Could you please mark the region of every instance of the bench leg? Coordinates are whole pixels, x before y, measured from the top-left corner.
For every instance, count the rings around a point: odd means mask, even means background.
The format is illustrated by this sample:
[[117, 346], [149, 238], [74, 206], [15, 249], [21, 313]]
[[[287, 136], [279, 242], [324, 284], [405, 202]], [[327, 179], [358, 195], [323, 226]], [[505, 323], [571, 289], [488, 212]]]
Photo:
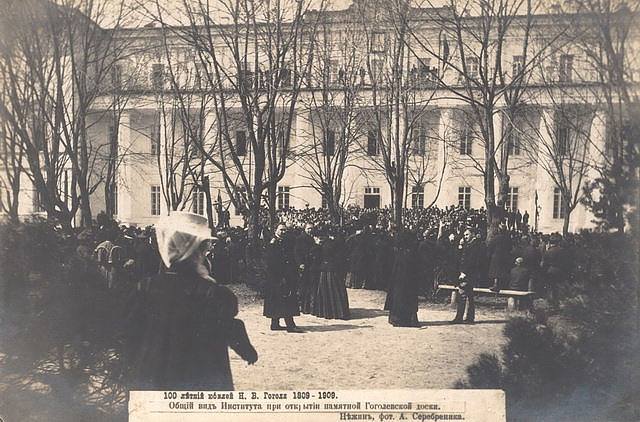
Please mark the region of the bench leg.
[[457, 289], [451, 292], [450, 304], [452, 308], [455, 308], [457, 304], [459, 294], [457, 290]]
[[517, 304], [518, 302], [516, 298], [512, 297], [508, 297], [507, 300], [507, 308], [509, 311], [513, 311], [517, 310]]

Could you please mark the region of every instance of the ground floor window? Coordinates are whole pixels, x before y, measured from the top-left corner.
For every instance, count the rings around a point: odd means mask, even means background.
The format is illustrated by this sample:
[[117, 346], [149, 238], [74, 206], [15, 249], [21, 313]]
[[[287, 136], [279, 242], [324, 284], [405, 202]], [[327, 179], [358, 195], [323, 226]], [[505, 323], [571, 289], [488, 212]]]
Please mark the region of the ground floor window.
[[288, 209], [290, 205], [290, 187], [288, 186], [278, 186], [277, 201], [277, 205], [278, 209]]
[[470, 204], [471, 198], [471, 188], [469, 187], [459, 187], [458, 192], [458, 205], [464, 207], [465, 209], [469, 209], [471, 208]]
[[365, 187], [364, 201], [363, 208], [380, 208], [381, 199], [380, 196], [380, 187]]
[[160, 199], [161, 195], [160, 190], [160, 186], [151, 186], [151, 215], [155, 216], [159, 216], [160, 214]]
[[424, 187], [419, 185], [417, 185], [412, 188], [411, 204], [412, 208], [424, 208]]

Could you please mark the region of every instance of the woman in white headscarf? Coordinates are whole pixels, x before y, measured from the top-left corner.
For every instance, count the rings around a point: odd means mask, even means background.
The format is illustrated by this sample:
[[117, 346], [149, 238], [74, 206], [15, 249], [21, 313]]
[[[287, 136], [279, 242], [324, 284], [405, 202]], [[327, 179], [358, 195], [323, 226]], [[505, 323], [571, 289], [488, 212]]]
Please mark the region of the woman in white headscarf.
[[211, 237], [206, 218], [195, 214], [176, 212], [160, 221], [156, 229], [159, 253], [167, 270], [155, 276], [146, 284], [147, 288], [142, 293], [132, 325], [138, 328], [130, 335], [131, 371], [131, 388], [136, 389], [169, 390], [233, 390], [233, 385], [228, 352], [229, 346], [251, 365], [257, 361], [257, 353], [251, 344], [242, 321], [235, 318], [238, 312], [237, 297], [228, 289], [218, 284], [210, 276], [204, 261]]

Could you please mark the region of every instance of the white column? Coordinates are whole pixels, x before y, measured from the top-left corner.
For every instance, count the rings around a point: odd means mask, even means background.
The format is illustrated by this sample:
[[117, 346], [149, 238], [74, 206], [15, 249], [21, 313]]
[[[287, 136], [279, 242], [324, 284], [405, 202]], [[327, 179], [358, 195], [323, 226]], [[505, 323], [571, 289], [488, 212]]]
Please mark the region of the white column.
[[[544, 231], [557, 230], [558, 225], [561, 229], [562, 223], [560, 219], [556, 225], [553, 219], [553, 196], [555, 184], [549, 175], [547, 171], [549, 167], [548, 163], [541, 163], [541, 160], [548, 159], [547, 154], [543, 153], [541, 157], [539, 153], [536, 165], [536, 178], [534, 196], [536, 191], [538, 196], [538, 231]], [[554, 140], [553, 130], [555, 115], [555, 110], [551, 107], [544, 107], [541, 111], [541, 115], [538, 132], [540, 137], [537, 142], [538, 146], [538, 151], [553, 144]], [[536, 219], [536, 206], [534, 197], [533, 206], [533, 212], [530, 216], [530, 223], [531, 227], [535, 227]]]
[[118, 205], [117, 215], [118, 219], [124, 222], [131, 221], [133, 216], [134, 198], [131, 188], [132, 184], [131, 176], [135, 173], [136, 162], [131, 156], [132, 147], [131, 124], [131, 115], [130, 111], [124, 111], [120, 117], [118, 127], [116, 128], [118, 137], [118, 159], [120, 162], [116, 170], [117, 199]]
[[453, 202], [450, 196], [451, 188], [449, 185], [451, 181], [451, 165], [450, 161], [456, 152], [454, 149], [454, 143], [453, 141], [455, 136], [453, 119], [454, 115], [454, 109], [450, 108], [443, 108], [440, 112], [438, 127], [438, 148], [436, 162], [436, 169], [438, 177], [444, 168], [441, 192], [436, 204], [443, 207]]

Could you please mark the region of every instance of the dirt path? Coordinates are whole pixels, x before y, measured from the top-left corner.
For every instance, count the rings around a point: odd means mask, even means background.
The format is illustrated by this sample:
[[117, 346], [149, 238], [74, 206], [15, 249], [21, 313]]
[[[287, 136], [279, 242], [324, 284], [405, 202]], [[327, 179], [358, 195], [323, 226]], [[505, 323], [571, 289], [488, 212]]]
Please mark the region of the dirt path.
[[427, 324], [420, 328], [395, 328], [387, 323], [387, 312], [381, 311], [385, 296], [385, 292], [348, 289], [352, 317], [349, 321], [327, 320], [305, 315], [296, 318], [298, 325], [307, 331], [303, 335], [269, 331], [269, 322], [262, 314], [262, 302], [241, 299], [240, 317], [245, 323], [251, 339], [260, 356], [255, 366], [249, 366], [231, 351], [232, 366], [236, 390], [281, 390], [326, 388], [353, 389], [451, 388], [458, 379], [465, 377], [465, 368], [482, 352], [499, 352], [504, 340], [502, 334], [505, 318], [505, 312], [482, 308], [478, 309], [476, 325], [452, 325], [448, 323], [453, 317], [453, 311], [446, 305], [421, 303], [418, 317]]

